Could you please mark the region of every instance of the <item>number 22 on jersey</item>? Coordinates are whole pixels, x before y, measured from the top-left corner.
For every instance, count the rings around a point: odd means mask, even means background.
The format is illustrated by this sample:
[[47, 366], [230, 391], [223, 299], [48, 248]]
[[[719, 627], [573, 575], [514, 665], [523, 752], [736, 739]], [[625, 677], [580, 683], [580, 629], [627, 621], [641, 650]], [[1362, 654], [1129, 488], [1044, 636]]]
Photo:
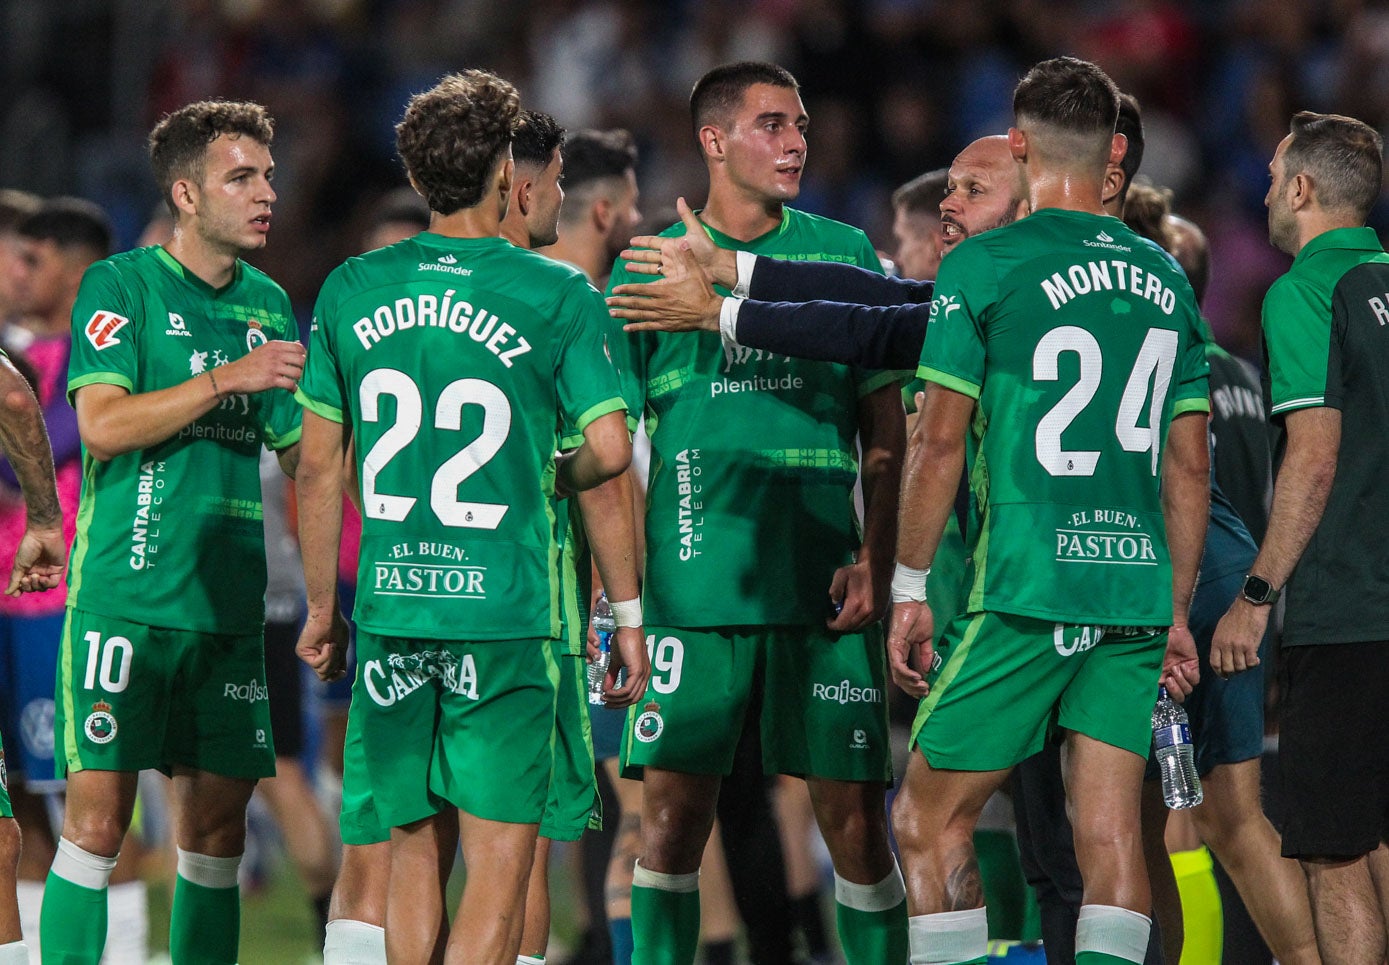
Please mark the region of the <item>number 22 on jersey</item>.
[[[504, 504], [462, 501], [458, 497], [458, 487], [499, 452], [510, 433], [513, 408], [499, 387], [482, 379], [466, 378], [450, 382], [440, 393], [433, 411], [433, 429], [460, 431], [464, 406], [476, 405], [484, 409], [481, 433], [437, 468], [430, 487], [430, 507], [439, 521], [446, 526], [495, 530], [510, 507]], [[369, 517], [397, 522], [404, 521], [415, 506], [417, 497], [382, 492], [378, 488], [378, 477], [388, 464], [417, 438], [422, 426], [424, 409], [421, 390], [409, 376], [397, 369], [383, 368], [370, 371], [360, 383], [361, 419], [369, 424], [381, 421], [381, 398], [388, 395], [395, 400], [395, 421], [382, 433], [363, 459], [361, 483], [364, 513]]]

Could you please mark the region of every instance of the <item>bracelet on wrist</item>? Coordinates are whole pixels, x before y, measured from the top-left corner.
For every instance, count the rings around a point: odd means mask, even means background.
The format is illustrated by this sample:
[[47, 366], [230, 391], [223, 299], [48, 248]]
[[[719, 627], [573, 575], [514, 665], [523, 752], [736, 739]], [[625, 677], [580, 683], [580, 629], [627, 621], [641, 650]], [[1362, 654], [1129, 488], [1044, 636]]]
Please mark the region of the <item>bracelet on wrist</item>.
[[219, 400], [223, 400], [224, 396], [217, 383], [214, 375], [212, 369], [208, 369], [206, 373], [208, 376], [215, 395]]

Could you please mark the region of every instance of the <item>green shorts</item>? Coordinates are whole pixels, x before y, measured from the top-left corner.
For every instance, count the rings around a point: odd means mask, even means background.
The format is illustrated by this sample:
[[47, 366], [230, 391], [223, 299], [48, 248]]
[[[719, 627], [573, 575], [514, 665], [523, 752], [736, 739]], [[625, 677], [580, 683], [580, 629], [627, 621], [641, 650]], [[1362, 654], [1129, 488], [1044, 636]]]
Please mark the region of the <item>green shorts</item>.
[[125, 771], [182, 766], [233, 778], [254, 779], [275, 775], [275, 765], [262, 634], [232, 635], [154, 627], [68, 608], [60, 643], [55, 694], [56, 776], [83, 769]]
[[837, 635], [816, 627], [789, 626], [686, 629], [647, 626], [653, 674], [643, 699], [630, 710], [623, 738], [622, 762], [625, 776], [638, 777], [642, 765], [695, 774], [729, 774], [748, 707], [761, 697], [760, 724], [765, 772], [847, 781], [892, 783], [885, 691], [885, 651], [880, 629]]
[[[353, 701], [349, 707], [343, 754], [342, 797], [339, 819], [341, 839], [344, 845], [370, 845], [390, 841], [390, 829], [378, 816], [367, 772], [366, 757], [363, 741], [361, 703]], [[359, 672], [362, 665], [357, 663]]]
[[586, 662], [584, 658], [572, 655], [565, 641], [557, 640], [553, 642], [554, 659], [559, 669], [559, 684], [554, 725], [553, 758], [549, 790], [538, 834], [552, 840], [577, 841], [585, 829], [601, 829], [601, 807], [597, 793], [594, 756], [587, 698]]
[[467, 642], [385, 637], [359, 629], [357, 637], [358, 674], [353, 687], [352, 714], [359, 717], [367, 780], [379, 823], [387, 828], [407, 825], [453, 807], [485, 820], [515, 823], [540, 823], [550, 779], [558, 671], [549, 639]]
[[934, 768], [981, 771], [1008, 769], [1041, 749], [1049, 727], [1069, 729], [1146, 758], [1151, 738], [1151, 720], [1166, 643], [1166, 628], [1122, 629], [1067, 625], [992, 611], [960, 615], [950, 621], [937, 648], [942, 662], [928, 678], [931, 690], [920, 704], [912, 732], [912, 746], [919, 748]]

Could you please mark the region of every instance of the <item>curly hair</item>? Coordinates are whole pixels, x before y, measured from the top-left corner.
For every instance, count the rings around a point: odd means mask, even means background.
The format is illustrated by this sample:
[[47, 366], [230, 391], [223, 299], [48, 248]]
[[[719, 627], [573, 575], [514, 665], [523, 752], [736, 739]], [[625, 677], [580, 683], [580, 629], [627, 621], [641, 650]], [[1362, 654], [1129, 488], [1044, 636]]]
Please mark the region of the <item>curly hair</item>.
[[150, 158], [156, 179], [170, 213], [177, 219], [179, 212], [172, 199], [171, 188], [179, 179], [202, 180], [208, 146], [221, 135], [233, 137], [248, 136], [267, 148], [272, 144], [274, 123], [266, 108], [253, 102], [211, 100], [191, 103], [165, 116], [152, 130], [148, 143]]
[[396, 126], [397, 150], [410, 178], [425, 198], [431, 210], [444, 216], [479, 204], [485, 195], [489, 177], [510, 147], [519, 116], [519, 96], [512, 84], [486, 71], [470, 70], [444, 77], [433, 89], [411, 97], [401, 122]]

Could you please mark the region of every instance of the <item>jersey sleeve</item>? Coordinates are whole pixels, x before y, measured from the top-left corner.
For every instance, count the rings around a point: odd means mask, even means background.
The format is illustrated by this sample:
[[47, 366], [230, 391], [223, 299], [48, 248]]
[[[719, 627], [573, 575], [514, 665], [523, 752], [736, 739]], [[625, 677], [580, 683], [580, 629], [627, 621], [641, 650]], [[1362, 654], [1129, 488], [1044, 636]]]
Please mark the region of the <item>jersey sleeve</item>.
[[584, 429], [596, 419], [609, 413], [626, 409], [618, 374], [610, 357], [605, 336], [608, 316], [602, 296], [591, 286], [575, 278], [561, 300], [559, 310], [559, 338], [555, 341], [553, 362], [564, 430], [561, 436], [581, 442]]
[[72, 312], [72, 346], [69, 364], [68, 399], [73, 402], [78, 388], [95, 383], [114, 384], [134, 393], [138, 373], [137, 324], [132, 324], [141, 308], [122, 280], [119, 270], [108, 261], [92, 264], [84, 274]]
[[984, 313], [997, 297], [997, 281], [995, 269], [984, 247], [964, 243], [945, 260], [939, 273], [917, 376], [978, 400], [984, 383], [985, 351]]
[[343, 424], [345, 404], [342, 377], [330, 335], [335, 321], [336, 301], [333, 295], [333, 275], [325, 282], [315, 306], [310, 332], [306, 363], [295, 397], [303, 407], [328, 420]]
[[1193, 314], [1176, 367], [1175, 378], [1173, 416], [1195, 411], [1210, 412], [1209, 389], [1208, 331], [1198, 315]]
[[[302, 408], [293, 391], [276, 388], [263, 393], [262, 412], [262, 428], [267, 447], [272, 450], [284, 449], [299, 441], [302, 424]], [[281, 293], [282, 299], [280, 313], [284, 326], [270, 334], [272, 338], [289, 341], [298, 341], [298, 333], [292, 307], [287, 296]]]
[[[895, 371], [863, 368], [855, 368], [856, 387], [857, 395], [861, 399], [886, 385], [902, 381], [908, 373], [900, 373]], [[858, 230], [859, 246], [855, 263], [858, 267], [871, 271], [881, 276], [885, 274], [880, 258], [866, 234]]]
[[1308, 285], [1285, 275], [1271, 287], [1263, 304], [1263, 327], [1267, 349], [1271, 399], [1270, 416], [1277, 416], [1296, 409], [1326, 405], [1326, 397], [1331, 315], [1329, 303]]

